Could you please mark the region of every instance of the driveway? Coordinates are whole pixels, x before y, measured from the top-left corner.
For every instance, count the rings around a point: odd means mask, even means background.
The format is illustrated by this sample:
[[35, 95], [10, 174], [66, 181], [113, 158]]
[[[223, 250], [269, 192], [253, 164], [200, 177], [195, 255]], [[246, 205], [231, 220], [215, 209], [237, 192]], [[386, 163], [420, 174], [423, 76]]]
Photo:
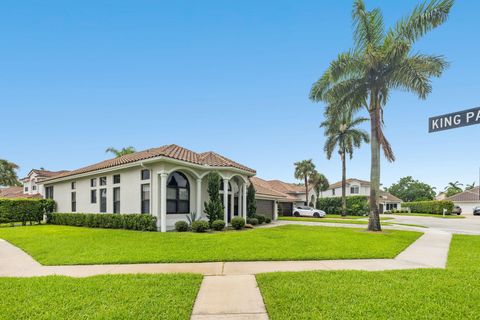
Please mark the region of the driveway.
[[388, 215], [388, 217], [394, 218], [394, 220], [389, 220], [386, 222], [392, 223], [399, 222], [397, 223], [412, 224], [421, 225], [430, 228], [448, 232], [451, 233], [467, 234], [480, 235], [480, 216], [476, 216], [468, 215], [463, 219], [455, 219], [413, 216]]

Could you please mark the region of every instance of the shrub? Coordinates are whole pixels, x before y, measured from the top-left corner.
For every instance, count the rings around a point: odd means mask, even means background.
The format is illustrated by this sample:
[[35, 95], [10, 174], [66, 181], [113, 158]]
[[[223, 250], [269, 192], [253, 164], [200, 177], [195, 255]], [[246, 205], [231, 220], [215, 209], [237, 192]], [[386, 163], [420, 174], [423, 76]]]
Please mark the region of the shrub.
[[404, 202], [401, 207], [410, 208], [410, 212], [416, 213], [439, 214], [443, 214], [443, 209], [447, 209], [447, 214], [451, 214], [453, 209], [454, 205], [452, 201], [444, 200], [434, 200], [430, 201], [405, 202]]
[[259, 222], [257, 218], [247, 218], [247, 224], [254, 225], [252, 226], [258, 225]]
[[241, 217], [234, 217], [233, 219], [232, 217], [231, 223], [232, 227], [237, 230], [243, 229], [245, 225], [245, 219], [244, 219]]
[[24, 225], [28, 222], [36, 222], [40, 223], [43, 219], [43, 214], [53, 212], [55, 208], [55, 202], [51, 199], [19, 199], [0, 199], [0, 223], [20, 222]]
[[184, 232], [188, 231], [189, 225], [186, 221], [180, 220], [175, 223], [175, 230], [178, 232]]
[[156, 217], [145, 214], [104, 214], [66, 213], [47, 213], [47, 223], [57, 225], [65, 225], [82, 227], [99, 228], [123, 229], [145, 231], [156, 231]]
[[250, 184], [247, 189], [247, 217], [252, 218], [255, 216], [256, 212], [256, 191], [253, 185], [254, 184]]
[[192, 231], [200, 233], [206, 232], [209, 228], [209, 224], [208, 221], [199, 220], [193, 222], [191, 227], [192, 229]]
[[215, 231], [220, 231], [224, 229], [225, 227], [225, 222], [222, 220], [215, 220], [212, 224], [212, 229], [217, 230]]
[[220, 185], [222, 182], [219, 173], [214, 171], [208, 174], [207, 177], [208, 185], [207, 189], [209, 196], [209, 200], [204, 203], [204, 211], [208, 219], [211, 225], [215, 220], [222, 220], [224, 217], [224, 210], [223, 206], [221, 202], [219, 191]]
[[[346, 198], [347, 210], [347, 214], [350, 215], [361, 216], [369, 213], [368, 196], [348, 196]], [[328, 197], [326, 198], [317, 198], [317, 208], [324, 211], [328, 214], [342, 214], [342, 197]]]
[[253, 217], [257, 219], [259, 224], [263, 224], [265, 221], [265, 216], [261, 215], [256, 215]]
[[271, 223], [271, 218], [267, 217], [265, 219], [265, 223], [267, 223], [267, 224]]

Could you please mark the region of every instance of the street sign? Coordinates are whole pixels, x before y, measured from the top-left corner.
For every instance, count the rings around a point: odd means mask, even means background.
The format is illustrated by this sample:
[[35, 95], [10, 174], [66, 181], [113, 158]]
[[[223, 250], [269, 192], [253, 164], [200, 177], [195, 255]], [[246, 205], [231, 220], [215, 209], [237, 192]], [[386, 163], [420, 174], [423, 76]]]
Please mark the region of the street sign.
[[462, 127], [476, 124], [480, 124], [480, 106], [479, 108], [475, 108], [456, 112], [448, 114], [433, 117], [429, 118], [429, 132], [435, 132], [440, 131]]

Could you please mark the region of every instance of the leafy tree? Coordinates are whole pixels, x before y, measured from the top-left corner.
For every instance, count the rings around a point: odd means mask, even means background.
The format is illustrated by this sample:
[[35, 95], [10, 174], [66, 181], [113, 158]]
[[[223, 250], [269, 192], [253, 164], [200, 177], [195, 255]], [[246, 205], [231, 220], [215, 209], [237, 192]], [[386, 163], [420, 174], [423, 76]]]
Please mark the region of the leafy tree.
[[306, 193], [305, 196], [306, 198], [305, 205], [308, 205], [309, 200], [308, 197], [308, 190], [309, 190], [308, 186], [308, 182], [313, 176], [316, 171], [315, 170], [315, 166], [313, 163], [312, 159], [308, 159], [310, 160], [305, 160], [297, 162], [294, 163], [295, 167], [294, 177], [300, 180], [304, 180], [304, 184]]
[[131, 154], [136, 152], [135, 148], [131, 146], [127, 146], [129, 147], [123, 147], [123, 148], [119, 150], [115, 148], [111, 147], [110, 147], [106, 149], [106, 153], [110, 153], [114, 154], [117, 158], [122, 156], [124, 155]]
[[325, 175], [322, 174], [315, 170], [315, 171], [310, 178], [309, 183], [314, 186], [313, 187], [316, 193], [317, 199], [320, 197], [321, 192], [325, 191], [327, 190], [329, 186], [329, 182]]
[[359, 148], [363, 142], [368, 143], [370, 140], [367, 132], [363, 130], [356, 128], [358, 125], [369, 120], [365, 118], [357, 118], [353, 119], [351, 111], [347, 110], [339, 117], [327, 116], [326, 120], [320, 126], [325, 129], [325, 135], [327, 138], [324, 147], [328, 160], [330, 159], [334, 150], [338, 148], [338, 152], [342, 163], [342, 216], [347, 216], [346, 193], [346, 160], [347, 154], [352, 160], [354, 148]]
[[212, 172], [207, 175], [207, 182], [208, 184], [207, 191], [209, 195], [209, 200], [204, 203], [204, 207], [205, 207], [204, 211], [207, 216], [209, 220], [210, 225], [216, 220], [224, 220], [224, 210], [219, 193], [220, 189], [221, 178], [218, 172]]
[[415, 42], [427, 33], [445, 22], [455, 0], [432, 0], [418, 4], [409, 16], [398, 21], [395, 26], [385, 31], [382, 13], [378, 8], [367, 11], [363, 0], [355, 0], [352, 14], [354, 30], [353, 34], [355, 47], [351, 50], [340, 54], [321, 77], [312, 87], [309, 98], [315, 101], [323, 101], [327, 103], [327, 112], [333, 116], [339, 115], [347, 109], [359, 110], [365, 107], [370, 117], [371, 159], [371, 173], [370, 210], [368, 230], [381, 231], [379, 215], [378, 200], [380, 188], [380, 151], [381, 147], [387, 160], [394, 161], [395, 157], [392, 149], [383, 132], [384, 109], [388, 101], [392, 90], [398, 89], [414, 93], [421, 99], [425, 99], [432, 90], [431, 77], [440, 77], [448, 64], [443, 57], [412, 52]]
[[461, 187], [462, 186], [464, 185], [459, 182], [460, 181], [457, 181], [453, 182], [449, 182], [447, 186], [445, 188], [446, 196], [449, 197], [459, 193], [463, 192], [463, 191]]
[[397, 183], [392, 184], [389, 188], [386, 188], [386, 191], [399, 198], [406, 202], [421, 201], [433, 200], [436, 193], [435, 188], [423, 182], [414, 179], [410, 176], [401, 178]]
[[473, 184], [467, 184], [465, 187], [466, 192], [467, 190], [471, 190], [475, 188], [476, 182], [471, 183]]
[[19, 166], [14, 163], [8, 161], [3, 159], [0, 159], [0, 186], [21, 186], [21, 184], [19, 180], [16, 172], [19, 168]]
[[256, 212], [256, 202], [255, 197], [256, 191], [253, 185], [254, 184], [250, 184], [247, 189], [247, 215], [249, 218], [253, 218], [255, 216]]

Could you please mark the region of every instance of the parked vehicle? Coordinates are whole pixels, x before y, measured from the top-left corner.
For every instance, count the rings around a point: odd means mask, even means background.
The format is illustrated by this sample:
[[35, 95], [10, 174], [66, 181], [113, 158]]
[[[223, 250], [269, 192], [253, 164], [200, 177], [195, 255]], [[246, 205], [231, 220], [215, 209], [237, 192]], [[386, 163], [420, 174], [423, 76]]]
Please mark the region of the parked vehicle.
[[474, 206], [473, 213], [475, 215], [480, 215], [480, 206], [476, 206], [475, 208]]
[[456, 205], [453, 207], [452, 214], [455, 214], [460, 215], [462, 212], [462, 210], [460, 206]]
[[306, 206], [297, 206], [299, 207], [294, 207], [294, 216], [298, 217], [302, 216], [306, 216], [318, 218], [325, 217], [326, 215], [326, 213], [324, 211], [310, 207]]

